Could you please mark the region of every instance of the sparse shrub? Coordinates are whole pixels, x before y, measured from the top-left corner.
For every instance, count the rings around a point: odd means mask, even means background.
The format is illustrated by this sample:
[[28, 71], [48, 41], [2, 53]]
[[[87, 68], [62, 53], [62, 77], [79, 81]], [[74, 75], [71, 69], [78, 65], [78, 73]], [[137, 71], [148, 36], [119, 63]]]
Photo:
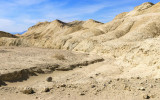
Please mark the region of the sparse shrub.
[[65, 56], [61, 54], [55, 54], [54, 57], [55, 58], [58, 60], [65, 60]]

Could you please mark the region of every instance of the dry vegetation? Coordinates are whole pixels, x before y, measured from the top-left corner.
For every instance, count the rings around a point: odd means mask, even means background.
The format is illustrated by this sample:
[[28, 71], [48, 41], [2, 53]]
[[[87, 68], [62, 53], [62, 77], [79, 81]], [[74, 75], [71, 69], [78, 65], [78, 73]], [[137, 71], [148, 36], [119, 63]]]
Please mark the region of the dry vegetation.
[[58, 60], [66, 60], [64, 55], [62, 54], [54, 54], [56, 55], [52, 56]]

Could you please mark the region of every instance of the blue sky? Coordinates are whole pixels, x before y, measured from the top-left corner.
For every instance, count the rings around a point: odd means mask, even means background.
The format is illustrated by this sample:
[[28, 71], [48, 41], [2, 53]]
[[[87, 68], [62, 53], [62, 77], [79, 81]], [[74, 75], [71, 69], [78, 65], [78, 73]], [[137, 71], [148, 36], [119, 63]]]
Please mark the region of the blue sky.
[[116, 15], [122, 12], [127, 12], [133, 10], [135, 6], [137, 6], [145, 2], [151, 2], [156, 3], [160, 1], [158, 0], [0, 0], [0, 5], [1, 3], [0, 10], [0, 30], [3, 31], [14, 33], [18, 32], [22, 32], [26, 30], [31, 26], [37, 23], [37, 22], [46, 21], [52, 21], [56, 19], [59, 19], [63, 21], [68, 22], [75, 20], [85, 20], [92, 19], [100, 21], [105, 23], [112, 20]]

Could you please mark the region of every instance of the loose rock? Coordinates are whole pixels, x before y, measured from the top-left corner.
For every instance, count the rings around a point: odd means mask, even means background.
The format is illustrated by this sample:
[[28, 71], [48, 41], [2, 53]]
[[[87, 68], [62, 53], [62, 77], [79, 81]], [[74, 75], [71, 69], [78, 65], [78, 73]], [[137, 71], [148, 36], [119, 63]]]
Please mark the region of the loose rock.
[[81, 95], [85, 95], [85, 93], [83, 92], [81, 93], [79, 94]]
[[35, 93], [34, 90], [30, 87], [25, 87], [22, 91], [22, 93], [27, 94], [31, 94]]
[[62, 84], [61, 87], [66, 87], [66, 84]]
[[142, 87], [137, 90], [145, 91], [145, 88], [143, 87]]
[[145, 96], [144, 94], [143, 99], [150, 99], [150, 96], [146, 95]]
[[50, 90], [50, 88], [46, 87], [41, 91], [44, 92], [49, 92]]
[[97, 87], [96, 86], [96, 85], [92, 85], [91, 88]]
[[48, 82], [52, 82], [52, 77], [49, 77], [45, 80]]

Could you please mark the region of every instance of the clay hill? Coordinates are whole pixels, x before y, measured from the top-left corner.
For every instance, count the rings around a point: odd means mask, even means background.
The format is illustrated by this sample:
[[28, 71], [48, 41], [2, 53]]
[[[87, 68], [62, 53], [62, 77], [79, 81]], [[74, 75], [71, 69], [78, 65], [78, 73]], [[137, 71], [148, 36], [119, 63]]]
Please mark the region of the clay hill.
[[[40, 94], [35, 94], [31, 100], [36, 98], [35, 95], [39, 96], [43, 99], [44, 97], [49, 98], [43, 100], [80, 100], [90, 98], [90, 100], [131, 100], [154, 99], [159, 100], [160, 66], [160, 2], [155, 4], [147, 2], [135, 7], [131, 12], [124, 12], [118, 15], [111, 21], [107, 23], [103, 23], [90, 19], [86, 21], [75, 21], [67, 23], [59, 20], [55, 20], [51, 22], [40, 22], [30, 28], [24, 34], [15, 36], [4, 32], [0, 32], [0, 45], [2, 50], [0, 51], [1, 59], [4, 63], [1, 63], [2, 69], [0, 69], [4, 74], [0, 76], [0, 80], [7, 81], [17, 79], [22, 79], [22, 77], [28, 78], [36, 73], [55, 71], [56, 72], [51, 75], [55, 81], [54, 80], [54, 85], [43, 81], [45, 76], [36, 76], [39, 78], [32, 78], [25, 82], [25, 84], [17, 83], [20, 86], [32, 86], [35, 88], [35, 92]], [[42, 89], [43, 86], [47, 86], [49, 85], [52, 92], [51, 94], [43, 94], [39, 93]], [[57, 57], [61, 59], [56, 60], [51, 54], [64, 54]], [[7, 97], [5, 88], [2, 88], [2, 94]], [[8, 86], [15, 87], [14, 83]], [[25, 75], [21, 75], [24, 71]], [[12, 88], [8, 88], [12, 90], [15, 90]], [[52, 96], [50, 99], [48, 95]], [[80, 66], [86, 66], [81, 68]], [[23, 97], [21, 94], [19, 97]], [[11, 76], [14, 77], [7, 78]]]

